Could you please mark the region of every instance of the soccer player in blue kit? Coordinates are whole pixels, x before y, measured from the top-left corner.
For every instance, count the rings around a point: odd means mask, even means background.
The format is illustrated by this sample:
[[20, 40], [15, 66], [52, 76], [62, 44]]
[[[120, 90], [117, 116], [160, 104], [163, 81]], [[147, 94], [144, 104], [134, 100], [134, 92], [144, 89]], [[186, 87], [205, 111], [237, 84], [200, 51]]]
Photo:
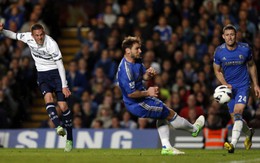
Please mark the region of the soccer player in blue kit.
[[123, 95], [123, 100], [126, 107], [129, 112], [138, 117], [146, 118], [150, 118], [157, 119], [157, 127], [162, 145], [161, 155], [179, 155], [185, 153], [171, 146], [169, 139], [169, 129], [170, 125], [176, 129], [183, 129], [191, 133], [193, 137], [196, 137], [204, 126], [205, 120], [204, 116], [199, 116], [195, 123], [192, 124], [182, 117], [181, 117], [173, 110], [167, 107], [162, 101], [158, 99], [159, 88], [155, 86], [147, 89], [144, 87], [143, 82], [144, 80], [148, 80], [152, 78], [156, 75], [156, 71], [151, 67], [146, 70], [142, 63], [141, 56], [141, 41], [139, 37], [128, 36], [123, 40], [122, 44], [122, 48], [124, 52], [124, 56], [119, 65], [117, 75], [117, 79], [118, 83]]
[[[68, 88], [66, 79], [65, 75], [65, 71], [62, 60], [62, 56], [59, 48], [56, 42], [49, 36], [45, 34], [44, 27], [40, 24], [34, 24], [31, 28], [31, 32], [17, 33], [11, 32], [13, 31], [3, 29], [4, 24], [0, 23], [0, 31], [5, 36], [12, 39], [19, 40], [25, 43], [29, 46], [33, 60], [34, 58], [36, 68], [38, 73], [38, 77], [37, 82], [42, 93], [46, 104], [46, 110], [50, 118], [56, 127], [57, 134], [62, 136], [67, 135], [66, 145], [64, 151], [69, 153], [73, 147], [72, 122], [72, 113], [68, 107], [65, 99], [72, 94]], [[55, 108], [53, 93], [57, 94], [56, 95], [57, 101], [59, 107], [62, 111], [62, 116], [63, 124], [67, 131], [67, 133], [61, 125], [59, 118], [56, 111], [56, 106]]]
[[249, 95], [250, 87], [250, 75], [252, 80], [253, 84], [252, 84], [256, 97], [260, 98], [260, 89], [258, 84], [257, 71], [255, 63], [252, 56], [252, 51], [247, 43], [236, 42], [236, 36], [237, 30], [233, 25], [229, 24], [223, 28], [223, 34], [222, 36], [225, 42], [221, 45], [216, 48], [214, 56], [214, 61], [213, 66], [215, 75], [221, 84], [228, 86], [232, 91], [232, 97], [231, 101], [227, 103], [229, 110], [230, 114], [234, 121], [232, 132], [232, 136], [231, 143], [227, 142], [224, 143], [224, 147], [228, 150], [228, 153], [234, 153], [235, 148], [238, 141], [240, 137], [242, 131], [246, 136], [244, 143], [246, 150], [250, 149], [252, 144], [252, 138], [254, 131], [251, 127], [250, 129], [242, 116], [242, 114], [247, 104]]

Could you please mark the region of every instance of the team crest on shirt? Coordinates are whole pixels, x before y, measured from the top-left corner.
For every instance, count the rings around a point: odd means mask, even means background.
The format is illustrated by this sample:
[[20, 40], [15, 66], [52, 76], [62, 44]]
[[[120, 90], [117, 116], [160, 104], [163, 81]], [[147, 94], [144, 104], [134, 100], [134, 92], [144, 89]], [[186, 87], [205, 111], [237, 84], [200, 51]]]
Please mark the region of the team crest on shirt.
[[226, 59], [226, 57], [223, 57], [222, 60], [225, 61]]
[[53, 53], [52, 55], [55, 59], [56, 56], [57, 58], [59, 54], [57, 54]]
[[20, 39], [21, 39], [26, 35], [22, 34], [20, 35]]
[[239, 59], [243, 60], [244, 58], [244, 56], [240, 54], [239, 57]]

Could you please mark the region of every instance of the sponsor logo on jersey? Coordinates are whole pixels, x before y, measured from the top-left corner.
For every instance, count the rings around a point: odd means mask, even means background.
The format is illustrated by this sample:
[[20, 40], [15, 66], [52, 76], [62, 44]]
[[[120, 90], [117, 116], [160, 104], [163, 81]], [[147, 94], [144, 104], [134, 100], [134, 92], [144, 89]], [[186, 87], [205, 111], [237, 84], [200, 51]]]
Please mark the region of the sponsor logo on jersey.
[[21, 39], [26, 35], [22, 34], [20, 35], [20, 39]]
[[129, 86], [132, 90], [135, 86], [135, 82], [130, 82], [129, 85]]

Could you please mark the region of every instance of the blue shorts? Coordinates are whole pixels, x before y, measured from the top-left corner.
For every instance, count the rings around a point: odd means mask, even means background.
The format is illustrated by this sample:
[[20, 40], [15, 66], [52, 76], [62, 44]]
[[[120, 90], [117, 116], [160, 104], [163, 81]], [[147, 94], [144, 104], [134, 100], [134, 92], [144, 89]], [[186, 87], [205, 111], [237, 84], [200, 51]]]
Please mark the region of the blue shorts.
[[237, 88], [232, 89], [232, 97], [229, 103], [227, 104], [229, 109], [229, 112], [232, 113], [234, 112], [234, 108], [235, 104], [239, 104], [238, 103], [247, 105], [248, 100], [249, 96], [249, 89], [251, 88], [247, 87], [243, 87], [241, 88], [235, 89]]
[[134, 115], [138, 117], [145, 118], [162, 119], [166, 119], [168, 116], [170, 112], [166, 105], [160, 100], [156, 98], [152, 97], [147, 97], [149, 98], [144, 98], [146, 99], [142, 101], [137, 103], [130, 104], [126, 104], [127, 110]]
[[58, 69], [54, 69], [56, 70], [51, 70], [43, 72], [38, 72], [38, 76], [37, 83], [39, 87], [42, 94], [45, 95], [47, 93], [55, 93], [56, 95], [57, 101], [65, 101], [65, 97], [63, 93], [62, 92], [62, 84], [61, 79], [59, 74]]

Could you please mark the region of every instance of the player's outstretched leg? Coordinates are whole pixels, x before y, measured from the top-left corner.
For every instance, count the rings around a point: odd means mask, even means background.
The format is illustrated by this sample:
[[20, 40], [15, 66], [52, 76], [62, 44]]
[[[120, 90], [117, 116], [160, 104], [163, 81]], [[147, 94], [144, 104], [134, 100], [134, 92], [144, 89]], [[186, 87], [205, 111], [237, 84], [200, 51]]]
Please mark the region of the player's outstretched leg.
[[246, 138], [244, 142], [244, 145], [247, 151], [248, 150], [251, 148], [252, 144], [252, 138], [255, 132], [253, 128], [250, 128], [250, 133], [252, 133], [248, 136], [246, 136]]
[[178, 155], [185, 154], [185, 153], [177, 149], [172, 147], [169, 140], [169, 130], [168, 121], [166, 120], [157, 120], [157, 124], [156, 122], [158, 132], [159, 134], [162, 146], [161, 154], [164, 155]]
[[198, 117], [194, 124], [191, 124], [189, 121], [182, 117], [177, 115], [176, 113], [173, 118], [169, 121], [172, 126], [176, 129], [183, 129], [192, 133], [193, 138], [194, 137], [198, 136], [198, 135], [204, 126], [205, 122], [205, 117], [202, 115]]
[[62, 126], [58, 126], [56, 129], [57, 134], [61, 136], [65, 136], [66, 134], [66, 132]]
[[192, 136], [195, 137], [197, 137], [200, 132], [204, 126], [205, 122], [205, 118], [203, 115], [199, 116], [193, 125], [194, 126], [198, 129], [194, 132], [192, 132]]

